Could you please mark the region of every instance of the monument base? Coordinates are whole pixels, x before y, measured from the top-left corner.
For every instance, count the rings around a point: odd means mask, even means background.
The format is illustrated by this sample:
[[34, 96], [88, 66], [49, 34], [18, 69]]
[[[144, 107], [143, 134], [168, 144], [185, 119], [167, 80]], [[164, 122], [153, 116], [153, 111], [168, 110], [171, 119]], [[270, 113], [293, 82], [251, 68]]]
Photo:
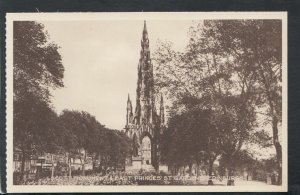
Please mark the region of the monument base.
[[169, 173], [169, 171], [168, 166], [164, 164], [160, 164], [159, 166], [159, 170], [160, 172]]
[[142, 159], [139, 157], [132, 157], [131, 163], [130, 165], [126, 165], [125, 167], [125, 171], [128, 172], [137, 173], [141, 170], [143, 170], [149, 172], [155, 172], [155, 168], [150, 164], [143, 164]]

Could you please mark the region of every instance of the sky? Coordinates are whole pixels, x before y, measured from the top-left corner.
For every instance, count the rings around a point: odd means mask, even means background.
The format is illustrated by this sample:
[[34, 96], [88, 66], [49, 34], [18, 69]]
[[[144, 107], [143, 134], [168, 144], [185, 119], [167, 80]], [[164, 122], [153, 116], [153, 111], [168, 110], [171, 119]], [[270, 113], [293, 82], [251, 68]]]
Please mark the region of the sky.
[[[135, 108], [135, 104], [137, 80], [137, 70], [141, 46], [141, 41], [144, 22], [143, 20], [116, 21], [118, 20], [108, 21], [102, 20], [100, 21], [38, 21], [45, 25], [45, 30], [47, 30], [51, 41], [60, 46], [59, 52], [62, 57], [62, 62], [65, 68], [64, 81], [64, 87], [57, 89], [52, 92], [52, 103], [55, 111], [60, 114], [62, 110], [67, 109], [72, 110], [85, 111], [96, 117], [99, 122], [109, 128], [121, 130], [124, 129], [126, 121], [126, 104], [129, 93], [133, 104], [133, 108]], [[147, 26], [151, 56], [158, 46], [158, 41], [169, 41], [173, 43], [173, 48], [178, 51], [183, 51], [188, 42], [188, 29], [196, 23], [190, 19], [189, 21], [181, 20], [173, 21], [151, 20], [147, 22]], [[274, 148], [260, 149], [254, 146], [250, 146], [254, 151], [258, 152], [257, 158], [266, 158], [275, 154]]]
[[[65, 68], [64, 79], [64, 87], [53, 91], [53, 96], [52, 100], [53, 106], [57, 113], [61, 113], [63, 109], [86, 111], [95, 117], [102, 124], [109, 128], [122, 130], [125, 126], [126, 118], [126, 105], [128, 94], [129, 93], [135, 109], [135, 103], [137, 79], [137, 69], [141, 44], [142, 33], [144, 20], [128, 21], [105, 21], [38, 21], [45, 25], [45, 30], [47, 30], [51, 41], [60, 46], [59, 52], [62, 57], [62, 63]], [[190, 26], [193, 25], [193, 21], [160, 21], [151, 20], [147, 22], [147, 27], [151, 54], [156, 50], [158, 41], [169, 41], [173, 42], [173, 48], [179, 51], [183, 51], [188, 42], [188, 31]]]

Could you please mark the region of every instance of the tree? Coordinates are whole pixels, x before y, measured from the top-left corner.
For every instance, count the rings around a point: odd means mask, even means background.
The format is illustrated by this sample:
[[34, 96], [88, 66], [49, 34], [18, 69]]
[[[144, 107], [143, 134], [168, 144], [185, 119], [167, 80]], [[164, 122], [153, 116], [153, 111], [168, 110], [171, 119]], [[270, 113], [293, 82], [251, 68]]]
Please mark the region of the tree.
[[13, 46], [14, 50], [14, 99], [17, 100], [25, 94], [31, 94], [37, 96], [41, 100], [49, 103], [50, 93], [49, 89], [52, 88], [63, 87], [63, 78], [64, 68], [61, 61], [61, 56], [58, 51], [58, 46], [54, 43], [50, 42], [49, 36], [45, 30], [43, 25], [39, 23], [31, 21], [15, 21], [13, 30], [14, 36]]
[[130, 154], [131, 149], [130, 145], [131, 142], [129, 138], [122, 132], [120, 132], [116, 130], [107, 130], [107, 137], [110, 143], [110, 150], [109, 154], [110, 158], [109, 157], [110, 162], [109, 163], [112, 168], [113, 166], [115, 170], [121, 168], [123, 169], [124, 164], [125, 166], [125, 161], [128, 154]]
[[14, 143], [14, 147], [21, 149], [22, 152], [21, 175], [19, 179], [22, 183], [25, 161], [31, 158], [31, 156], [37, 156], [41, 154], [50, 152], [51, 153], [59, 151], [60, 147], [59, 137], [60, 131], [60, 127], [58, 122], [58, 118], [55, 112], [44, 102], [40, 100], [33, 96], [25, 96], [14, 102], [14, 137], [13, 135]]
[[[58, 46], [50, 41], [47, 32], [44, 31], [43, 25], [32, 21], [15, 21], [13, 25], [13, 33], [14, 70], [13, 74], [14, 84], [14, 148], [19, 148], [22, 152], [22, 157], [21, 174], [19, 182], [22, 182], [24, 171], [24, 164], [26, 159], [29, 159], [32, 154], [33, 150], [39, 150], [36, 152], [45, 152], [50, 146], [45, 146], [45, 144], [50, 143], [54, 144], [56, 140], [55, 135], [55, 114], [50, 107], [50, 87], [52, 89], [63, 86], [62, 78], [63, 79], [64, 68], [61, 62], [61, 57], [58, 51]], [[45, 133], [52, 137], [47, 142], [43, 142], [42, 135]]]
[[[103, 126], [95, 119], [95, 117], [86, 112], [64, 110], [60, 116], [61, 123], [63, 127], [63, 147], [65, 151], [69, 154], [69, 168], [71, 171], [71, 158], [79, 158], [81, 162], [82, 166], [82, 174], [84, 175], [85, 166], [87, 151], [91, 154], [97, 152], [97, 146], [99, 145], [98, 140], [99, 132]], [[82, 148], [84, 150], [82, 154], [81, 152]], [[69, 172], [69, 176], [71, 176], [71, 172]]]
[[[85, 173], [85, 164], [87, 155], [95, 156], [94, 161], [96, 157], [101, 158], [102, 165], [106, 167], [109, 166], [117, 168], [125, 164], [125, 159], [127, 155], [130, 151], [131, 147], [129, 139], [125, 134], [119, 131], [115, 130], [111, 130], [106, 128], [101, 124], [97, 121], [95, 117], [86, 112], [80, 111], [82, 112], [76, 111], [64, 110], [60, 116], [60, 119], [63, 131], [63, 135], [62, 136], [63, 142], [62, 146], [65, 152], [69, 153], [69, 176], [71, 176], [71, 159], [76, 158], [80, 159], [82, 166], [82, 175], [86, 174]], [[83, 154], [79, 151], [83, 149], [84, 150]]]
[[178, 167], [189, 166], [190, 171], [193, 164], [196, 163], [199, 169], [200, 164], [207, 161], [209, 166], [209, 174], [212, 178], [212, 172], [213, 164], [218, 155], [220, 155], [220, 150], [215, 134], [216, 130], [214, 126], [210, 123], [210, 119], [211, 111], [207, 110], [203, 111], [195, 110], [180, 114], [174, 116], [170, 119], [168, 128], [164, 132], [162, 136], [161, 142], [162, 148], [161, 152], [162, 154], [162, 160], [170, 166], [174, 171], [172, 172], [176, 174]]
[[[258, 83], [255, 79], [255, 74], [248, 70], [246, 66], [240, 66], [236, 64], [236, 60], [232, 54], [227, 52], [227, 48], [222, 43], [219, 39], [220, 33], [215, 24], [223, 21], [204, 21], [195, 28], [191, 28], [191, 35], [189, 44], [184, 52], [176, 52], [172, 50], [170, 43], [163, 43], [155, 53], [156, 71], [156, 83], [158, 88], [166, 90], [169, 97], [173, 102], [173, 112], [196, 109], [203, 110], [207, 109], [212, 111], [210, 122], [216, 129], [215, 134], [212, 138], [210, 146], [214, 147], [218, 144], [222, 145], [220, 153], [233, 159], [235, 154], [239, 151], [245, 142], [249, 141], [256, 124], [255, 106], [259, 100], [255, 93], [255, 87]], [[211, 161], [216, 160], [216, 154], [209, 152]], [[228, 167], [230, 171], [234, 167]], [[227, 183], [231, 186], [231, 180]], [[230, 165], [234, 166], [234, 162]]]
[[282, 24], [280, 20], [246, 20], [242, 21], [224, 21], [215, 25], [220, 33], [220, 35], [218, 39], [223, 47], [227, 49], [227, 52], [232, 54], [236, 60], [237, 63], [245, 67], [254, 75], [255, 79], [258, 84], [256, 90], [262, 101], [260, 105], [263, 109], [263, 114], [267, 116], [266, 120], [272, 128], [273, 136], [273, 143], [276, 150], [276, 154], [279, 177], [278, 184], [281, 185], [282, 179], [282, 148], [279, 139], [279, 135], [278, 126], [280, 126], [282, 119], [282, 54], [281, 56], [282, 48], [282, 34], [281, 30]]
[[[233, 159], [235, 163], [235, 167], [234, 171], [241, 171], [242, 173], [246, 170], [248, 173], [248, 174], [254, 171], [256, 162], [253, 156], [254, 155], [250, 153], [246, 150], [240, 150], [234, 155], [234, 159], [228, 158], [228, 156], [223, 154], [219, 160], [219, 168], [230, 167], [230, 165], [232, 162]], [[223, 169], [222, 171], [224, 171]]]

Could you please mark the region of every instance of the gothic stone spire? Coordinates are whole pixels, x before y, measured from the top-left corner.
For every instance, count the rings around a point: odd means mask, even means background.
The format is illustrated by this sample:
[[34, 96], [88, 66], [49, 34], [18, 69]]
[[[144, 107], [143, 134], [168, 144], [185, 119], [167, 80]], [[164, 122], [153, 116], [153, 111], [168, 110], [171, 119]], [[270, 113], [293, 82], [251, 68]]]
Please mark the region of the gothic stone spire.
[[141, 47], [139, 63], [138, 68], [137, 94], [136, 105], [135, 116], [136, 114], [136, 122], [137, 124], [148, 123], [152, 123], [153, 114], [154, 108], [153, 109], [154, 101], [154, 87], [153, 72], [153, 68], [150, 57], [149, 42], [147, 29], [146, 25], [146, 21], [144, 21], [144, 28], [142, 34]]
[[162, 94], [161, 94], [160, 109], [160, 119], [161, 125], [164, 125], [164, 103]]
[[126, 121], [126, 125], [127, 125], [133, 121], [131, 121], [132, 119], [132, 114], [133, 116], [132, 109], [132, 105], [129, 94], [128, 95], [127, 106]]

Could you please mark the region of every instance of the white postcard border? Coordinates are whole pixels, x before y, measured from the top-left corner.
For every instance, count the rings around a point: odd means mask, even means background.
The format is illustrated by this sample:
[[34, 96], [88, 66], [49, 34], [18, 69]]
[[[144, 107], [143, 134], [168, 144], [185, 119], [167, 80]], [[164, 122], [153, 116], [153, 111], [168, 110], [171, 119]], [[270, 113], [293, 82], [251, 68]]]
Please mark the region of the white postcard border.
[[[84, 192], [260, 192], [266, 192], [287, 191], [288, 176], [287, 175], [287, 165], [288, 161], [287, 157], [288, 151], [287, 144], [288, 146], [287, 128], [288, 119], [287, 112], [288, 111], [287, 70], [287, 12], [159, 12], [117, 12], [113, 13], [109, 12], [97, 13], [88, 13], [7, 13], [6, 18], [6, 106], [7, 160], [7, 192]], [[283, 76], [282, 80], [283, 82], [282, 95], [283, 100], [282, 109], [283, 116], [282, 121], [282, 170], [282, 186], [271, 185], [265, 186], [151, 186], [76, 186], [68, 186], [64, 185], [60, 186], [37, 186], [13, 185], [13, 97], [13, 21], [27, 21], [31, 20], [40, 21], [79, 21], [102, 20], [202, 20], [205, 19], [278, 19], [282, 20], [282, 58], [283, 62], [282, 66]]]

